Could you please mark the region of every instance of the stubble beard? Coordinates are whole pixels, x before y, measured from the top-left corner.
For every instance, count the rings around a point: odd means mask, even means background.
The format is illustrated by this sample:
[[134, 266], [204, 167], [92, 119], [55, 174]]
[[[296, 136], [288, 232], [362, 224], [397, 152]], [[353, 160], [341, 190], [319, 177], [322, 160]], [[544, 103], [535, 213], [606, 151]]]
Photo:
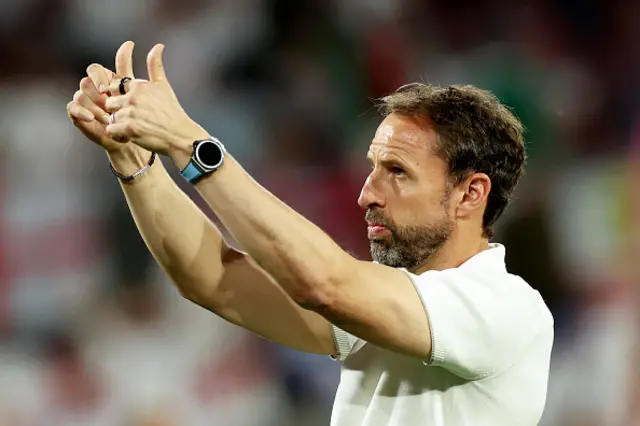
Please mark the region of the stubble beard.
[[436, 253], [448, 240], [453, 230], [453, 223], [446, 213], [436, 223], [428, 225], [399, 227], [387, 220], [379, 210], [368, 210], [366, 216], [367, 220], [384, 225], [391, 233], [391, 237], [370, 239], [370, 250], [372, 258], [375, 262], [395, 268], [415, 269]]

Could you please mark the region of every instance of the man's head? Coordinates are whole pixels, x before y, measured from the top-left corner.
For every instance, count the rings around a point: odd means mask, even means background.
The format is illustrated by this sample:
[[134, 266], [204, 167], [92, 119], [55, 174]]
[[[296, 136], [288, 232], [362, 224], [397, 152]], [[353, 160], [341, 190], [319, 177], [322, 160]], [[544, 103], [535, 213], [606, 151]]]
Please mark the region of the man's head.
[[423, 84], [412, 84], [401, 88], [381, 100], [379, 108], [385, 118], [379, 127], [369, 149], [368, 157], [374, 168], [367, 178], [358, 201], [366, 213], [372, 256], [375, 261], [394, 267], [416, 268], [452, 238], [491, 238], [493, 226], [508, 204], [511, 194], [523, 173], [525, 154], [522, 123], [489, 92], [470, 86], [452, 86], [441, 88]]

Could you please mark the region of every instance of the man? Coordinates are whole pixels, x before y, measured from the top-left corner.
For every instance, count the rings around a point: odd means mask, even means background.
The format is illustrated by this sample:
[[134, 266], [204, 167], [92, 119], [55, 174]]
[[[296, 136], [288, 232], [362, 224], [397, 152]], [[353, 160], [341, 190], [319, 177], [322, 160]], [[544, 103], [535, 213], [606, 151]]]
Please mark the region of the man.
[[[139, 229], [151, 252], [185, 297], [225, 319], [273, 341], [307, 352], [331, 355], [342, 361], [341, 380], [335, 402], [331, 425], [489, 425], [493, 426], [536, 425], [544, 408], [554, 321], [540, 296], [521, 279], [506, 272], [504, 246], [488, 243], [493, 228], [521, 175], [525, 158], [522, 127], [518, 120], [488, 92], [471, 87], [435, 88], [421, 83], [405, 87], [382, 100], [383, 119], [367, 152], [372, 168], [358, 200], [365, 212], [373, 262], [358, 261], [336, 245], [327, 235], [258, 185], [220, 144], [184, 113], [165, 75], [161, 58], [164, 46], [156, 44], [147, 57], [150, 81], [134, 80], [131, 62], [133, 43], [127, 41], [116, 54], [116, 75], [94, 63], [67, 108], [71, 120], [87, 137], [105, 148]], [[246, 254], [229, 247], [216, 229], [171, 180], [154, 153], [168, 155], [196, 187]]]

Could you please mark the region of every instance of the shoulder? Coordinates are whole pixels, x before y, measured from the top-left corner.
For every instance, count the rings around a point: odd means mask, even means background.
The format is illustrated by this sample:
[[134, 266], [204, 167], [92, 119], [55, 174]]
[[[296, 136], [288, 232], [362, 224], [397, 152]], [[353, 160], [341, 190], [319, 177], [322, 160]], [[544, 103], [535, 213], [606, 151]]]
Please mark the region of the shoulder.
[[423, 298], [440, 300], [442, 298], [464, 301], [467, 306], [475, 309], [491, 311], [492, 315], [498, 317], [502, 316], [514, 319], [521, 318], [523, 322], [534, 319], [543, 321], [549, 325], [553, 325], [553, 318], [546, 304], [538, 291], [534, 289], [521, 277], [504, 271], [497, 271], [456, 268], [442, 271], [431, 271], [418, 275], [408, 273], [418, 292]]
[[495, 246], [473, 257], [459, 267], [440, 271], [429, 271], [419, 275], [408, 273], [424, 303], [428, 314], [433, 323], [448, 328], [450, 324], [459, 323], [468, 331], [474, 330], [467, 335], [491, 340], [502, 345], [517, 346], [518, 342], [525, 346], [534, 337], [544, 332], [553, 332], [553, 318], [541, 295], [522, 278], [507, 271], [504, 261], [504, 247], [500, 245]]
[[450, 291], [464, 294], [465, 298], [474, 298], [478, 303], [499, 304], [506, 307], [521, 308], [530, 307], [531, 311], [542, 316], [547, 316], [552, 321], [551, 314], [538, 291], [532, 288], [522, 277], [509, 273], [505, 264], [505, 247], [500, 244], [491, 244], [488, 249], [474, 256], [458, 267], [440, 271], [428, 271], [419, 275], [407, 273], [419, 291], [440, 288], [446, 288]]

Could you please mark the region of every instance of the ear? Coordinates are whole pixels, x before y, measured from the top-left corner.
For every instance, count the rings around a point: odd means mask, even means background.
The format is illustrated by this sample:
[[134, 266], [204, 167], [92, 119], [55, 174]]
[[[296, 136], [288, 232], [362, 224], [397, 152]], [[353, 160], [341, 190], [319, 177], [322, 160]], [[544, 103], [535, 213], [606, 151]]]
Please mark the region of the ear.
[[491, 180], [485, 173], [472, 173], [459, 187], [460, 191], [463, 192], [457, 207], [457, 217], [464, 217], [479, 213], [483, 215], [487, 201], [491, 188]]

